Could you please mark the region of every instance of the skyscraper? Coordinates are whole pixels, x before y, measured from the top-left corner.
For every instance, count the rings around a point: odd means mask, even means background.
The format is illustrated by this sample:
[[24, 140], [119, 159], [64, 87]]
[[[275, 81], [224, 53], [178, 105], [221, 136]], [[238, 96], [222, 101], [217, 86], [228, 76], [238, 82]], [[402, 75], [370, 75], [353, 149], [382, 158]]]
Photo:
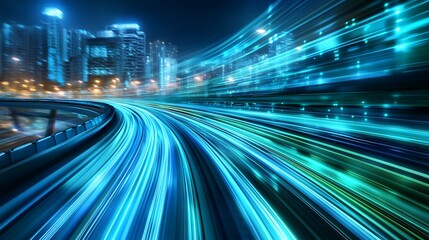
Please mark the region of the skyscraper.
[[152, 81], [156, 82], [160, 91], [163, 92], [170, 90], [177, 87], [176, 76], [177, 78], [177, 60], [178, 50], [176, 46], [170, 43], [166, 43], [158, 40], [149, 44], [149, 58], [147, 64], [147, 75]]
[[5, 23], [2, 25], [1, 36], [1, 55], [0, 74], [4, 80], [12, 81], [33, 79], [36, 81], [41, 81], [42, 49], [42, 31], [40, 27], [26, 26], [14, 23]]
[[107, 27], [107, 30], [112, 31], [116, 37], [120, 39], [122, 50], [122, 55], [123, 67], [122, 72], [120, 78], [126, 83], [136, 80], [140, 81], [143, 80], [144, 74], [145, 57], [146, 53], [146, 37], [144, 32], [140, 30], [140, 26], [137, 24], [131, 23], [133, 24], [114, 24]]
[[272, 63], [275, 67], [271, 69], [270, 74], [274, 76], [274, 79], [280, 81], [270, 88], [280, 88], [284, 87], [287, 83], [288, 76], [291, 74], [290, 71], [294, 61], [296, 61], [296, 55], [291, 54], [297, 51], [293, 49], [294, 39], [293, 34], [289, 32], [284, 31], [275, 34], [269, 38], [268, 45], [268, 54]]
[[45, 8], [43, 12], [42, 12], [45, 17], [44, 22], [44, 35], [45, 33], [44, 44], [45, 49], [44, 56], [44, 66], [46, 70], [46, 76], [47, 80], [63, 85], [65, 84], [64, 73], [64, 63], [66, 59], [65, 56], [66, 55], [65, 48], [64, 30], [62, 25], [63, 13], [59, 9], [53, 8]]
[[92, 34], [84, 30], [76, 29], [67, 29], [66, 32], [66, 61], [64, 65], [65, 69], [65, 78], [68, 83], [75, 84], [79, 81], [87, 82], [88, 78], [88, 53], [89, 55], [88, 43], [89, 39], [94, 38]]
[[[108, 81], [110, 81], [118, 77], [119, 81], [123, 74], [123, 62], [122, 58], [123, 54], [122, 43], [121, 39], [117, 36], [111, 31], [103, 31], [98, 33], [96, 37], [88, 40], [89, 49], [88, 72], [88, 79], [91, 84], [95, 85], [106, 86]], [[97, 81], [103, 81], [101, 82], [95, 82]]]

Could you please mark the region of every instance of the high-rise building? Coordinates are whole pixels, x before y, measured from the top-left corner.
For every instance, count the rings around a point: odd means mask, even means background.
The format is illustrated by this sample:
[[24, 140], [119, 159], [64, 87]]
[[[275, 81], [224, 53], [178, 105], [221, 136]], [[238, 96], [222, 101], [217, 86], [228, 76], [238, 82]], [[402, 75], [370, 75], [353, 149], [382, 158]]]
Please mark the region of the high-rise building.
[[117, 36], [111, 31], [103, 31], [98, 33], [96, 37], [88, 40], [89, 53], [88, 68], [88, 79], [91, 84], [95, 85], [106, 86], [108, 81], [115, 79], [121, 80], [123, 73], [123, 56], [122, 39]]
[[115, 24], [107, 26], [106, 30], [98, 33], [95, 39], [89, 39], [89, 80], [92, 84], [93, 81], [103, 81], [103, 83], [98, 85], [106, 86], [110, 85], [110, 81], [117, 79], [123, 84], [128, 85], [133, 81], [142, 81], [144, 77], [144, 70], [146, 58], [146, 54], [145, 50], [146, 44], [145, 32], [140, 31], [140, 26], [137, 24]]
[[122, 54], [123, 67], [121, 75], [121, 79], [123, 79], [125, 83], [136, 80], [139, 81], [143, 80], [144, 75], [144, 71], [146, 50], [146, 37], [144, 32], [140, 30], [140, 26], [137, 24], [114, 24], [107, 27], [107, 29], [113, 32], [115, 36], [120, 39], [122, 50]]
[[160, 91], [163, 92], [177, 88], [178, 85], [176, 80], [177, 76], [177, 60], [178, 50], [176, 46], [170, 43], [166, 43], [162, 41], [157, 40], [157, 41], [149, 43], [149, 57], [147, 63], [146, 76], [150, 79], [149, 84], [156, 83]]
[[281, 54], [293, 48], [293, 34], [288, 32], [282, 31], [282, 32], [274, 34], [273, 36], [269, 38], [268, 47], [268, 51], [270, 56], [273, 56]]
[[89, 39], [94, 38], [92, 34], [84, 30], [76, 29], [68, 29], [66, 32], [66, 52], [65, 73], [65, 78], [67, 83], [76, 84], [80, 81], [87, 82], [88, 78], [88, 58], [89, 52], [88, 43]]
[[1, 55], [0, 74], [4, 80], [12, 81], [28, 80], [33, 79], [33, 81], [41, 81], [42, 49], [42, 31], [40, 27], [26, 26], [14, 23], [5, 23], [2, 25], [1, 38]]
[[63, 85], [65, 84], [64, 63], [66, 59], [65, 39], [64, 36], [65, 34], [62, 22], [63, 17], [63, 13], [59, 9], [53, 8], [45, 8], [43, 12], [42, 12], [45, 18], [43, 27], [44, 29], [44, 59], [44, 67], [46, 70], [46, 76], [47, 80]]

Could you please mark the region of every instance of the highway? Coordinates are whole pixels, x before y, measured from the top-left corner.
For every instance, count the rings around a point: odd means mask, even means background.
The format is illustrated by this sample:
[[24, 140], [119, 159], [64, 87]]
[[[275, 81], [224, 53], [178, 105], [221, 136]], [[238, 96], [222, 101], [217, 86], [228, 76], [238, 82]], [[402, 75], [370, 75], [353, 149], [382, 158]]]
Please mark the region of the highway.
[[427, 122], [373, 121], [316, 118], [308, 114], [290, 114], [178, 104], [117, 100], [106, 102], [116, 108], [115, 118], [92, 144], [80, 147], [79, 151], [56, 156], [61, 162], [32, 175], [0, 196], [0, 239], [200, 239], [204, 238], [231, 239], [317, 239], [376, 239], [381, 238], [428, 239], [429, 219], [429, 150], [429, 130]]

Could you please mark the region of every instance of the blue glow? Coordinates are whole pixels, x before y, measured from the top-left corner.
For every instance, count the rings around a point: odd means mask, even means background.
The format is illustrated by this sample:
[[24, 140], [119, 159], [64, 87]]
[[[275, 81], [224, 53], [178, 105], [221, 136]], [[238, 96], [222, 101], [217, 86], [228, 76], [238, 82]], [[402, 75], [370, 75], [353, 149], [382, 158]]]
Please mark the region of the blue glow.
[[128, 23], [126, 24], [113, 24], [112, 27], [118, 29], [133, 29], [140, 30], [140, 26], [138, 24], [132, 23]]
[[[241, 31], [225, 41], [196, 54], [191, 54], [179, 62], [168, 54], [159, 60], [157, 72], [146, 79], [129, 81], [113, 75], [116, 67], [100, 59], [90, 70], [92, 75], [108, 75], [100, 81], [110, 86], [103, 88], [99, 83], [98, 93], [78, 95], [87, 98], [108, 96], [104, 101], [115, 107], [115, 118], [82, 152], [72, 153], [66, 163], [50, 167], [44, 177], [38, 178], [5, 197], [5, 206], [0, 209], [0, 238], [11, 239], [35, 238], [108, 239], [227, 239], [231, 236], [247, 239], [428, 239], [429, 185], [428, 165], [429, 133], [427, 113], [429, 106], [427, 80], [421, 90], [411, 84], [422, 84], [417, 75], [429, 69], [429, 38], [427, 1], [409, 0], [398, 7], [396, 2], [330, 1], [292, 1], [288, 4], [275, 4]], [[116, 52], [107, 46], [90, 46], [90, 61], [99, 58], [108, 60]], [[136, 23], [110, 25], [114, 33], [124, 29], [140, 29]], [[153, 56], [163, 51], [152, 51]]]
[[41, 12], [45, 15], [55, 17], [62, 19], [63, 17], [63, 12], [60, 10], [56, 8], [45, 8], [43, 12]]
[[91, 47], [90, 53], [91, 57], [107, 57], [108, 55], [108, 50], [106, 46], [95, 46]]

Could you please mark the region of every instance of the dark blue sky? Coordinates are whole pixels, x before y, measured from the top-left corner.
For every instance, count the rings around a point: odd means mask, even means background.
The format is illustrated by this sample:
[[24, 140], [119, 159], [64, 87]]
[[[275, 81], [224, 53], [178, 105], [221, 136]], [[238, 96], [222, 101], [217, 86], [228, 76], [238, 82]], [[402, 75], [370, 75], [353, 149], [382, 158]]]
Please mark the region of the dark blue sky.
[[95, 32], [104, 29], [104, 25], [127, 22], [137, 22], [142, 26], [142, 30], [146, 32], [149, 41], [157, 39], [172, 42], [179, 46], [179, 50], [183, 53], [189, 53], [208, 46], [229, 37], [246, 25], [265, 10], [269, 4], [270, 0], [118, 0], [114, 1], [104, 0], [25, 0], [9, 0], [0, 2], [0, 18], [1, 22], [12, 21], [28, 25], [36, 25], [40, 23], [42, 9], [47, 6], [59, 7], [64, 13], [64, 23], [66, 27], [80, 28]]

